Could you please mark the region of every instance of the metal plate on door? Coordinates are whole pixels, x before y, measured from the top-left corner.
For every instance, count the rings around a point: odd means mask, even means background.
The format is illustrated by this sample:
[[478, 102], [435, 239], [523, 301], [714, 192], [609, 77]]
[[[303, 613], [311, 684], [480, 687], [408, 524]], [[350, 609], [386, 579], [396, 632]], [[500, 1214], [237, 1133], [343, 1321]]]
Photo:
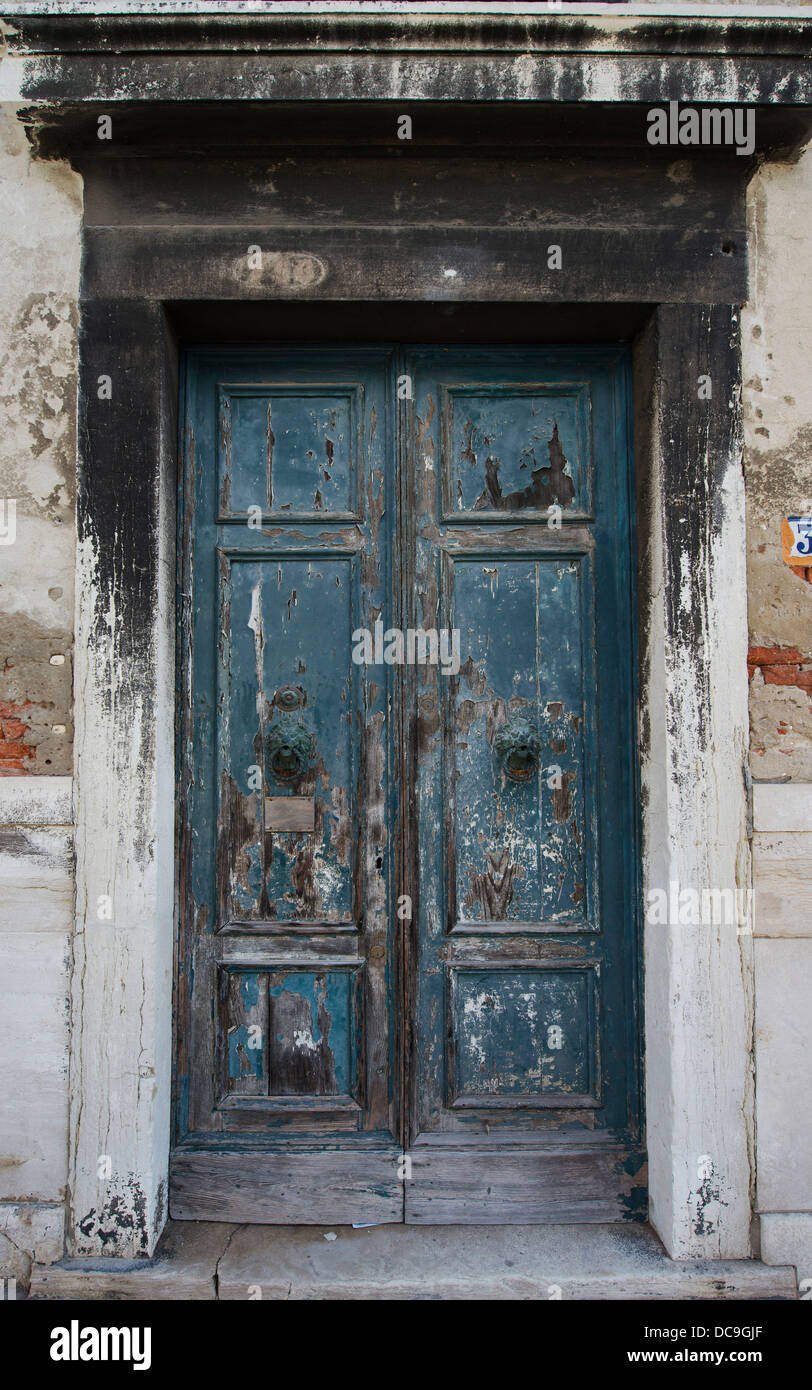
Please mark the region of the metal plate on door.
[[311, 797], [284, 796], [265, 798], [265, 831], [292, 832], [313, 832], [315, 828], [315, 799]]

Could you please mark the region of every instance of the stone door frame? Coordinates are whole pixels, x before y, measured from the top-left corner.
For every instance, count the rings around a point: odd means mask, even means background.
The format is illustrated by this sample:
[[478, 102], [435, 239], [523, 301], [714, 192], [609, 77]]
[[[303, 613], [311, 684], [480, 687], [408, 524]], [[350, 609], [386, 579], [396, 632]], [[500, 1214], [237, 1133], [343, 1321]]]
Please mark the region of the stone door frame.
[[[70, 1174], [72, 1253], [151, 1254], [165, 1219], [172, 1075], [172, 987], [176, 884], [174, 737], [176, 699], [175, 538], [177, 344], [161, 303], [85, 299], [82, 312], [79, 540], [77, 554], [76, 782], [77, 928], [74, 971]], [[736, 306], [662, 305], [652, 309], [634, 349], [639, 561], [643, 888], [739, 888], [749, 883], [747, 756], [748, 739], [739, 316]], [[670, 924], [645, 925], [645, 1065], [651, 1220], [672, 1256], [741, 1257], [750, 1254], [752, 1111], [752, 939], [732, 928]], [[695, 381], [703, 366], [714, 380], [712, 401], [699, 401]], [[112, 377], [112, 400], [99, 400], [98, 379]], [[110, 899], [112, 918], [99, 915], [99, 902]]]

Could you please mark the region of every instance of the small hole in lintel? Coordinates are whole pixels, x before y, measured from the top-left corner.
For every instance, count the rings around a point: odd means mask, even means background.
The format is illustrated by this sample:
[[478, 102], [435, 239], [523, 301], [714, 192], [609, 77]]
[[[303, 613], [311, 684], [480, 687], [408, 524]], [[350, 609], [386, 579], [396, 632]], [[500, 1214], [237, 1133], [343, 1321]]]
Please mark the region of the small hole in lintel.
[[383, 866], [383, 862], [382, 855], [378, 854], [376, 858], [376, 867], [380, 870]]
[[729, 256], [733, 255], [735, 248], [733, 242], [726, 242], [721, 245], [722, 254]]

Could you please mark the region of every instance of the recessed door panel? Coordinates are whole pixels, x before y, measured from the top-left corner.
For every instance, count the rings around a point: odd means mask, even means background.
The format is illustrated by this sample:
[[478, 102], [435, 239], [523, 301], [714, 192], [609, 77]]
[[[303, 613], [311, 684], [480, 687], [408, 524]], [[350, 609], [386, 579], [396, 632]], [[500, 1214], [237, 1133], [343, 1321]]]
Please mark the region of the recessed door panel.
[[361, 430], [364, 413], [363, 385], [359, 383], [299, 383], [221, 384], [218, 390], [218, 472], [219, 506], [222, 517], [248, 517], [251, 508], [260, 508], [263, 515], [290, 519], [324, 513], [333, 518], [359, 518], [358, 486], [362, 471], [360, 456], [364, 447]]
[[475, 513], [495, 513], [502, 520], [505, 513], [525, 516], [540, 513], [547, 519], [553, 506], [572, 513], [591, 511], [590, 428], [591, 422], [588, 386], [585, 382], [560, 383], [495, 380], [476, 383], [437, 383], [442, 455], [443, 516], [448, 522]]
[[[590, 555], [502, 554], [496, 551], [471, 558], [448, 557], [449, 614], [465, 653], [448, 718], [449, 760], [454, 775], [446, 784], [453, 793], [453, 840], [447, 848], [455, 870], [455, 898], [451, 905], [452, 930], [470, 930], [483, 923], [547, 930], [562, 926], [584, 929], [594, 900], [596, 876], [594, 859], [595, 777], [586, 749], [594, 749], [593, 707], [584, 685], [584, 663], [588, 689], [593, 689], [592, 582]], [[527, 779], [512, 774], [506, 754], [498, 748], [500, 730], [521, 729], [523, 722], [538, 735], [537, 767]]]
[[536, 966], [455, 967], [450, 970], [449, 1002], [452, 1026], [452, 1061], [449, 1090], [453, 1108], [594, 1107], [600, 1104], [597, 1023], [598, 981], [596, 966], [576, 963], [566, 966], [559, 962]]
[[[357, 730], [361, 707], [360, 671], [351, 661], [351, 632], [360, 621], [357, 557], [321, 555], [233, 556], [220, 551], [220, 685], [217, 708], [220, 801], [218, 863], [223, 925], [252, 921], [354, 923], [354, 888], [358, 872], [358, 842], [351, 832], [357, 813]], [[283, 798], [311, 805], [312, 831], [274, 830], [274, 821], [285, 825]], [[275, 742], [289, 733], [302, 741], [301, 765], [272, 770]], [[275, 818], [267, 816], [268, 799], [280, 804]], [[290, 710], [281, 701], [280, 692], [289, 692]]]

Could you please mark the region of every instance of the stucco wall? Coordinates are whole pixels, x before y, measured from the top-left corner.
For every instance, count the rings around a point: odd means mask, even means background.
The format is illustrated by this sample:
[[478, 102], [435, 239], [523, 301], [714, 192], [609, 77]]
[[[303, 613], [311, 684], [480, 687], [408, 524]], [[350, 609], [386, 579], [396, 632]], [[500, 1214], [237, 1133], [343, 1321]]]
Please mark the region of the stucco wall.
[[748, 506], [748, 595], [751, 671], [751, 765], [754, 782], [754, 835], [757, 1196], [764, 1258], [773, 1263], [796, 1263], [800, 1278], [812, 1277], [812, 1126], [803, 1097], [809, 1090], [809, 1055], [805, 1023], [812, 991], [812, 671], [812, 584], [782, 560], [780, 530], [783, 516], [812, 511], [812, 387], [808, 370], [812, 352], [812, 149], [797, 163], [763, 167], [749, 188], [752, 298], [743, 315], [743, 367], [746, 438], [745, 468]]
[[68, 1144], [69, 990], [73, 925], [73, 872], [71, 818], [71, 746], [76, 398], [76, 339], [82, 181], [67, 165], [31, 161], [29, 142], [13, 110], [0, 109], [0, 204], [3, 208], [3, 273], [0, 277], [0, 497], [16, 501], [16, 534], [13, 543], [0, 546], [0, 833], [0, 1184], [0, 1269], [24, 1280], [32, 1253], [37, 1260], [57, 1259], [62, 1251]]
[[72, 660], [76, 417], [76, 344], [82, 180], [65, 164], [32, 161], [29, 142], [13, 111], [0, 107], [0, 201], [3, 207], [3, 274], [0, 283], [0, 408], [4, 420], [0, 438], [0, 498], [16, 500], [16, 541], [0, 549], [0, 722], [0, 776], [25, 773], [55, 775], [71, 773]]
[[758, 781], [812, 781], [812, 585], [803, 578], [804, 572], [786, 565], [781, 556], [781, 518], [792, 513], [808, 513], [812, 506], [812, 389], [808, 375], [812, 349], [812, 278], [810, 274], [812, 187], [812, 150], [797, 163], [765, 166], [749, 186], [749, 208], [752, 294], [743, 316], [743, 366], [746, 444], [745, 464], [748, 506], [748, 588], [752, 675], [751, 683], [752, 771]]
[[0, 780], [0, 979], [3, 983], [0, 1025], [0, 1271], [25, 1281], [32, 1256], [43, 1263], [58, 1259], [62, 1251], [67, 1173], [69, 1024], [68, 993], [72, 952], [73, 918], [73, 875], [70, 777], [25, 777]]

